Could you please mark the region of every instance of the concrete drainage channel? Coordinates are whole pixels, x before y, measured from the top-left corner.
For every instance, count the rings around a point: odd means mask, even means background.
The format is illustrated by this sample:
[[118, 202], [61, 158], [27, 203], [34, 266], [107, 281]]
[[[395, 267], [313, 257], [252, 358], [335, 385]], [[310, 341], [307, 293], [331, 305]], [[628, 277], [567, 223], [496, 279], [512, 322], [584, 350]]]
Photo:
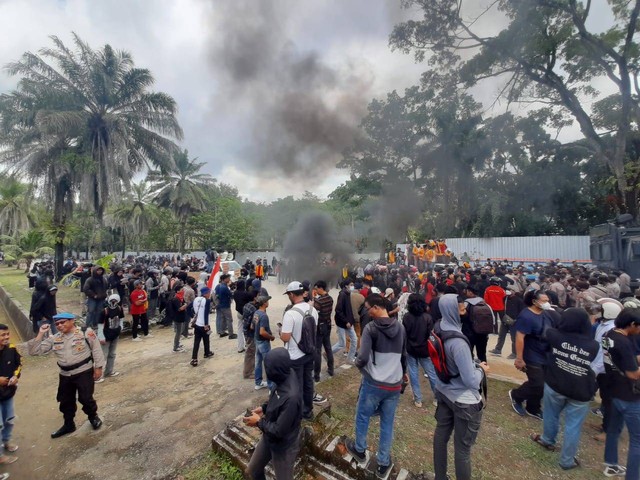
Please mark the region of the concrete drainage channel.
[[[301, 434], [301, 450], [297, 458], [295, 468], [295, 478], [300, 479], [345, 480], [366, 480], [375, 478], [375, 455], [369, 455], [370, 459], [366, 467], [359, 467], [344, 447], [344, 438], [335, 434], [340, 422], [331, 416], [330, 405], [328, 404], [318, 411], [313, 422], [304, 422]], [[262, 434], [258, 429], [246, 427], [242, 421], [242, 415], [227, 424], [226, 428], [214, 436], [212, 442], [212, 450], [228, 455], [237, 467], [245, 471], [254, 448]], [[388, 478], [392, 480], [425, 480], [429, 477], [414, 474], [395, 466]], [[267, 479], [275, 479], [274, 473], [269, 463], [266, 472]]]

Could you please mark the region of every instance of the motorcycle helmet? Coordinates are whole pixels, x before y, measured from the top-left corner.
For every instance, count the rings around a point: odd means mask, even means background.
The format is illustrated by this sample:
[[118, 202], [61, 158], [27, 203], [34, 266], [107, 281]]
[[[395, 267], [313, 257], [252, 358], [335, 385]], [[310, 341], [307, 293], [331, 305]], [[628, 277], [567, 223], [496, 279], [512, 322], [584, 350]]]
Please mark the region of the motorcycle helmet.
[[114, 309], [118, 307], [120, 300], [120, 296], [117, 294], [111, 294], [113, 295], [109, 296], [107, 301], [109, 309]]

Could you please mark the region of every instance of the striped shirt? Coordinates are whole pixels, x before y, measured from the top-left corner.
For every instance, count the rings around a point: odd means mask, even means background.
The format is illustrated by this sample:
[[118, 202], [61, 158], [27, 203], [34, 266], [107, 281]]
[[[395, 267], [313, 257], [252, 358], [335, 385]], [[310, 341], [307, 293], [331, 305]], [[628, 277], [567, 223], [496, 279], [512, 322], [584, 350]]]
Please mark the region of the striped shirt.
[[325, 293], [324, 295], [317, 296], [314, 300], [314, 307], [318, 312], [318, 323], [326, 323], [331, 324], [331, 315], [333, 308], [334, 300], [329, 294]]

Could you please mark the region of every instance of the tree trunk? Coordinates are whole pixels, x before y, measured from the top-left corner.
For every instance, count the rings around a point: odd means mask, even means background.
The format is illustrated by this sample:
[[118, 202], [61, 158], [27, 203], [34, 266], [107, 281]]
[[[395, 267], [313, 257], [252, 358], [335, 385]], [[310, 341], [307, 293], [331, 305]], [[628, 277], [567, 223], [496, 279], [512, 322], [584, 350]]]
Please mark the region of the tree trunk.
[[179, 249], [180, 254], [184, 255], [185, 243], [185, 241], [186, 219], [181, 219], [179, 223], [180, 224], [179, 235]]
[[124, 262], [126, 251], [126, 228], [124, 224], [123, 225], [121, 230], [122, 234], [122, 258]]
[[65, 183], [61, 182], [55, 187], [54, 199], [53, 222], [53, 226], [55, 233], [54, 256], [54, 265], [55, 277], [58, 281], [62, 277], [62, 273], [64, 260], [64, 241], [66, 234], [66, 210], [65, 206], [66, 188]]

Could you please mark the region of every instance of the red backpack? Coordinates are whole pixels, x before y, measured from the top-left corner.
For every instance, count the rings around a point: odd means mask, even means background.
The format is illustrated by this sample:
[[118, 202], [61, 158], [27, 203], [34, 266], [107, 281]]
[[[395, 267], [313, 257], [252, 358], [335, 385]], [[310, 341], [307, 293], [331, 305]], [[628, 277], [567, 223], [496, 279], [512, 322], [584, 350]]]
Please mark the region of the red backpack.
[[430, 358], [435, 368], [436, 373], [439, 379], [444, 383], [450, 383], [451, 379], [458, 377], [459, 374], [452, 375], [449, 370], [447, 364], [447, 359], [445, 351], [444, 344], [448, 339], [455, 338], [459, 338], [464, 339], [467, 344], [469, 344], [467, 337], [460, 332], [454, 331], [442, 331], [438, 328], [434, 328], [431, 332], [428, 338], [427, 343]]

